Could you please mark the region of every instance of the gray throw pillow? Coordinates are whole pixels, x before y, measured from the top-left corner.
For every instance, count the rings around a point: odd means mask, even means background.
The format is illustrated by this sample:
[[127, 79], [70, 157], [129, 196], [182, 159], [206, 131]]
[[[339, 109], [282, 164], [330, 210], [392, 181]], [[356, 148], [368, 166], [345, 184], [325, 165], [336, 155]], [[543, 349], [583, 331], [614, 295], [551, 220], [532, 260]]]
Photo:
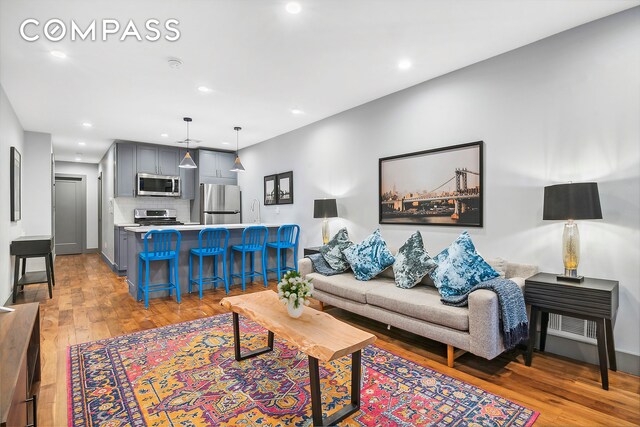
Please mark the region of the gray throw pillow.
[[396, 286], [405, 289], [411, 288], [418, 284], [422, 279], [425, 276], [438, 266], [431, 258], [424, 247], [420, 231], [416, 231], [400, 248], [393, 264], [393, 269]]
[[327, 263], [332, 268], [341, 272], [345, 271], [349, 268], [349, 264], [343, 254], [342, 251], [353, 245], [353, 243], [349, 239], [348, 233], [346, 228], [341, 228], [336, 234], [328, 243], [320, 248], [320, 252]]

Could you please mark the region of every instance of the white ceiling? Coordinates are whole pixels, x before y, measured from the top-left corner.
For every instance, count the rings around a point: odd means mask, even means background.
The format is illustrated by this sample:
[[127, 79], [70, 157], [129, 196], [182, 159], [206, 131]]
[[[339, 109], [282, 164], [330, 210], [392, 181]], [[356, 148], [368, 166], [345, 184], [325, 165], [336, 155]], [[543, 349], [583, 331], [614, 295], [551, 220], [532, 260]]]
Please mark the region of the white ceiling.
[[[377, 98], [596, 19], [640, 4], [630, 0], [483, 0], [315, 0], [299, 0], [303, 11], [295, 15], [285, 12], [286, 0], [212, 0], [62, 1], [0, 0], [0, 80], [25, 130], [52, 133], [57, 160], [73, 160], [80, 151], [84, 162], [98, 162], [114, 138], [167, 144], [186, 137], [182, 116], [192, 116], [191, 137], [203, 140], [202, 147], [234, 149], [235, 142], [234, 126], [241, 125], [240, 147], [257, 143]], [[181, 38], [176, 42], [120, 41], [115, 37], [108, 41], [48, 41], [26, 42], [20, 38], [18, 28], [25, 18], [38, 18], [42, 24], [50, 18], [60, 18], [69, 25], [71, 18], [83, 27], [93, 19], [116, 18], [124, 25], [130, 18], [143, 30], [147, 18], [178, 19]], [[176, 56], [184, 62], [180, 69], [170, 69], [166, 60]], [[414, 64], [409, 70], [398, 70], [398, 61], [408, 58]], [[49, 52], [54, 49], [67, 53], [65, 60], [53, 57]], [[203, 94], [196, 89], [203, 84], [214, 91]], [[301, 108], [306, 114], [292, 115], [291, 108]], [[85, 129], [82, 122], [93, 122], [93, 128]]]

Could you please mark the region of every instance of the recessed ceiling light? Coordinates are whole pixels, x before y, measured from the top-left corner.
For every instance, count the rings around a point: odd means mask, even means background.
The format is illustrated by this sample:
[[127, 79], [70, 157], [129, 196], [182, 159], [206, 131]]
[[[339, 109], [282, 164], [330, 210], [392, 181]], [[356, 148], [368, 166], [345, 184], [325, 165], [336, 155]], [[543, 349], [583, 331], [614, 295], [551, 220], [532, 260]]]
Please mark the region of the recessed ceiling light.
[[86, 144], [86, 142], [82, 141], [78, 142], [78, 145], [83, 146], [87, 145]]
[[181, 60], [178, 58], [169, 58], [168, 60], [168, 64], [170, 68], [175, 69], [179, 69], [182, 65], [183, 64]]
[[57, 58], [66, 58], [67, 55], [63, 52], [58, 50], [53, 50], [49, 52], [51, 55]]
[[230, 142], [224, 141], [221, 143], [224, 145], [230, 145]]
[[402, 60], [398, 63], [398, 68], [402, 70], [405, 70], [411, 68], [412, 64], [412, 63], [410, 60], [406, 59]]
[[93, 124], [89, 122], [84, 122], [83, 121], [82, 126], [86, 128], [90, 128], [93, 127]]
[[167, 138], [168, 136], [168, 134], [166, 133], [162, 133], [160, 136], [164, 138]]
[[304, 114], [304, 111], [298, 108], [293, 108], [292, 110], [291, 108], [291, 113], [295, 115], [299, 115]]
[[301, 9], [302, 9], [300, 4], [297, 2], [290, 2], [286, 4], [286, 11], [291, 14], [296, 14], [300, 13]]
[[83, 159], [80, 157], [75, 157], [75, 161], [80, 161]]
[[198, 91], [205, 93], [211, 92], [211, 89], [205, 86], [200, 86], [196, 89], [198, 89]]

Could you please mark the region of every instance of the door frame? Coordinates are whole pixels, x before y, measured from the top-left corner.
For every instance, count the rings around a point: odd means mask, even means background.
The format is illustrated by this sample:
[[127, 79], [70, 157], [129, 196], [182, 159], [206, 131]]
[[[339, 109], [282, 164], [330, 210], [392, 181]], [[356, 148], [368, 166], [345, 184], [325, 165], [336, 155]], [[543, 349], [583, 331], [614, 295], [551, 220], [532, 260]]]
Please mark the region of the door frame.
[[[75, 174], [59, 173], [55, 173], [55, 180], [81, 181], [81, 249], [81, 254], [87, 253], [86, 236], [86, 224], [87, 226], [86, 218], [87, 204], [86, 179], [86, 175]], [[56, 208], [57, 210], [57, 203]]]

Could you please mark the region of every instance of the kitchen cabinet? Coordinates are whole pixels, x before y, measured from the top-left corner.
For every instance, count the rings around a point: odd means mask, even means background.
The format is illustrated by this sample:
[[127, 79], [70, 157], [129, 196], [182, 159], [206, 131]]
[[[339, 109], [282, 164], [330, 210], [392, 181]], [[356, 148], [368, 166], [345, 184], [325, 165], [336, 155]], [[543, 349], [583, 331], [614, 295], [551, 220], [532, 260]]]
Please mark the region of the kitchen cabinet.
[[179, 173], [178, 167], [179, 163], [179, 149], [172, 147], [167, 147], [141, 144], [137, 144], [137, 173], [144, 173], [171, 176], [177, 176]]
[[173, 176], [179, 176], [179, 165], [181, 158], [179, 155], [179, 149], [172, 147], [158, 147], [158, 172], [160, 175]]
[[135, 197], [136, 181], [136, 153], [136, 144], [132, 143], [115, 143], [115, 154], [114, 197]]
[[117, 225], [114, 229], [114, 266], [119, 273], [126, 273], [128, 268], [127, 263], [128, 256], [127, 235], [128, 234], [124, 227], [118, 227]]
[[[197, 169], [189, 168], [179, 168], [180, 183], [181, 189], [181, 199], [193, 200], [196, 196], [196, 174]], [[190, 154], [197, 165], [199, 161], [198, 157], [197, 150], [190, 150]], [[179, 149], [179, 159], [181, 160], [185, 155], [187, 151], [186, 149]]]
[[199, 152], [199, 162], [198, 166], [199, 174], [199, 182], [202, 183], [216, 184], [237, 185], [237, 173], [229, 171], [233, 166], [235, 159], [235, 153], [210, 151], [201, 149]]
[[139, 144], [137, 146], [137, 172], [140, 173], [158, 174], [158, 149], [156, 146]]

